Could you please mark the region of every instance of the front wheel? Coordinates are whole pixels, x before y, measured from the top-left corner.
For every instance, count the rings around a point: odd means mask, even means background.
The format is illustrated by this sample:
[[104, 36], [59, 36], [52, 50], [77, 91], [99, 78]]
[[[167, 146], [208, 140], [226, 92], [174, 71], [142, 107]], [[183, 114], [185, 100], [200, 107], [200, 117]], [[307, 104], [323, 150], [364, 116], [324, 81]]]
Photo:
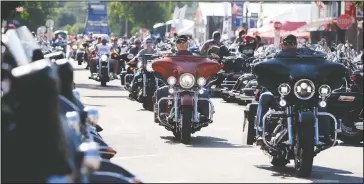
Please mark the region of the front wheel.
[[193, 108], [191, 107], [182, 107], [181, 110], [182, 116], [181, 114], [182, 120], [182, 124], [180, 128], [180, 140], [183, 144], [187, 144], [190, 142], [191, 136], [191, 127], [193, 112]]
[[315, 146], [314, 143], [314, 125], [315, 119], [311, 112], [306, 112], [307, 115], [302, 115], [303, 117], [303, 121], [297, 124], [296, 141], [295, 148], [294, 146], [295, 157], [294, 159], [296, 172], [298, 177], [309, 177], [311, 174], [313, 166], [313, 162], [315, 154], [314, 151]]

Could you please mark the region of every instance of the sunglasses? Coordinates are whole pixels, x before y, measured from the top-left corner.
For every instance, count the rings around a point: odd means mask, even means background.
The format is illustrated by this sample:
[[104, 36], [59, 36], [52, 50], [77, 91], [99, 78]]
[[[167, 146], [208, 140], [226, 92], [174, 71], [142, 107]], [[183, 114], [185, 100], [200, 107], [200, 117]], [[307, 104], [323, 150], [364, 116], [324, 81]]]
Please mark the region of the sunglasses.
[[146, 44], [152, 44], [152, 42], [146, 42]]
[[283, 44], [283, 45], [288, 46], [298, 45], [297, 44], [296, 42], [288, 42], [284, 41]]
[[137, 42], [134, 44], [141, 44], [141, 42]]

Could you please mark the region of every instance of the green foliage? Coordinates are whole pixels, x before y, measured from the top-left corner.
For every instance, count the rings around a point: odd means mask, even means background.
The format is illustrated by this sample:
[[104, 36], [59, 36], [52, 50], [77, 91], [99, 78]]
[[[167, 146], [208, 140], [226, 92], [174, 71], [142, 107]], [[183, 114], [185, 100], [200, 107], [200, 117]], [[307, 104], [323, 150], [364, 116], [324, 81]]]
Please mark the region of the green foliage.
[[76, 17], [72, 14], [68, 12], [64, 11], [61, 11], [57, 18], [56, 24], [57, 22], [58, 27], [62, 27], [66, 25], [72, 25], [76, 23]]
[[140, 27], [145, 27], [143, 28], [151, 29], [153, 25], [159, 22], [165, 22], [171, 19], [175, 6], [182, 7], [186, 5], [192, 6], [193, 2], [173, 2], [169, 1], [155, 2], [148, 1], [140, 2], [127, 2], [112, 2], [108, 3], [109, 19], [111, 28], [114, 33], [117, 29], [122, 30], [125, 18], [126, 18], [134, 25], [131, 33], [137, 32]]
[[19, 4], [24, 7], [24, 11], [20, 13], [15, 13], [15, 18], [27, 26], [30, 30], [34, 30], [40, 26], [44, 25], [47, 19], [50, 18], [51, 12], [52, 12], [54, 7], [57, 7], [58, 3], [59, 2], [53, 1], [20, 1]]
[[77, 23], [77, 24], [68, 25], [70, 24], [65, 25], [62, 29], [61, 27], [61, 30], [66, 30], [70, 33], [68, 34], [82, 34], [82, 33], [84, 29], [85, 24], [81, 23]]
[[361, 9], [363, 12], [364, 8], [364, 2], [362, 1], [353, 1], [353, 2], [356, 6], [357, 7]]

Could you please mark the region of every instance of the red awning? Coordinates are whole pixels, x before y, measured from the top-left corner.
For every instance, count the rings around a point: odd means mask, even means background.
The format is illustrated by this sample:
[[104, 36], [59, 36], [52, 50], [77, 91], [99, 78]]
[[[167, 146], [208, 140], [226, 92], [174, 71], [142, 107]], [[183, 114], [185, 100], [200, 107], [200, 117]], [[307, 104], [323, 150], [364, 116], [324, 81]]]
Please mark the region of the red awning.
[[[282, 25], [281, 31], [294, 31], [303, 26], [307, 24], [306, 22], [293, 22], [285, 21], [287, 22], [282, 22], [281, 21]], [[268, 32], [270, 31], [274, 31], [274, 23], [272, 20], [270, 23], [262, 27], [257, 30], [260, 33]]]

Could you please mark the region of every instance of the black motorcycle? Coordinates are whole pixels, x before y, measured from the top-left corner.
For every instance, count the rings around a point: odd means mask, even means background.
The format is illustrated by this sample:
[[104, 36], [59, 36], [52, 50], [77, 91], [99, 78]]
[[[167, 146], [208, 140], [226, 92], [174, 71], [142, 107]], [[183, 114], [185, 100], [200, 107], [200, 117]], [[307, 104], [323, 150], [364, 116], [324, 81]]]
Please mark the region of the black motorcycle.
[[163, 83], [155, 76], [156, 74], [152, 68], [152, 61], [155, 59], [161, 57], [158, 55], [145, 54], [145, 56], [144, 54], [139, 62], [138, 60], [138, 71], [137, 71], [141, 76], [138, 81], [137, 81], [132, 85], [137, 85], [136, 91], [132, 91], [130, 92], [136, 94], [136, 100], [141, 103], [142, 103], [144, 109], [152, 111], [153, 109], [153, 102], [152, 98], [157, 88], [161, 85], [163, 85]]
[[[279, 105], [275, 110], [270, 110], [264, 115], [262, 125], [256, 124], [254, 118], [258, 104], [248, 104], [244, 125], [244, 129], [247, 128], [246, 144], [253, 144], [256, 131], [261, 131], [263, 142], [261, 149], [271, 157], [271, 164], [275, 166], [284, 166], [292, 160], [293, 160], [298, 177], [306, 177], [310, 176], [312, 170], [314, 157], [320, 152], [335, 145], [340, 126], [334, 115], [326, 112], [319, 112], [319, 108], [325, 108], [328, 104], [327, 100], [332, 90], [340, 87], [342, 83], [342, 78], [345, 76], [346, 70], [342, 65], [325, 60], [323, 55], [308, 49], [296, 49], [297, 57], [277, 58], [264, 62], [256, 64], [253, 69], [253, 73], [258, 76], [258, 83], [272, 93]], [[329, 117], [330, 121], [326, 123], [319, 118], [320, 116]], [[331, 141], [326, 141], [321, 138], [326, 134]]]
[[130, 85], [131, 82], [134, 76], [134, 70], [136, 69], [136, 65], [138, 64], [132, 64], [126, 65], [130, 60], [134, 58], [134, 55], [130, 53], [126, 52], [119, 56], [122, 63], [124, 63], [125, 66], [124, 67], [125, 70], [121, 71], [119, 77], [120, 75], [121, 84], [123, 87], [124, 85], [126, 89], [129, 89]]

